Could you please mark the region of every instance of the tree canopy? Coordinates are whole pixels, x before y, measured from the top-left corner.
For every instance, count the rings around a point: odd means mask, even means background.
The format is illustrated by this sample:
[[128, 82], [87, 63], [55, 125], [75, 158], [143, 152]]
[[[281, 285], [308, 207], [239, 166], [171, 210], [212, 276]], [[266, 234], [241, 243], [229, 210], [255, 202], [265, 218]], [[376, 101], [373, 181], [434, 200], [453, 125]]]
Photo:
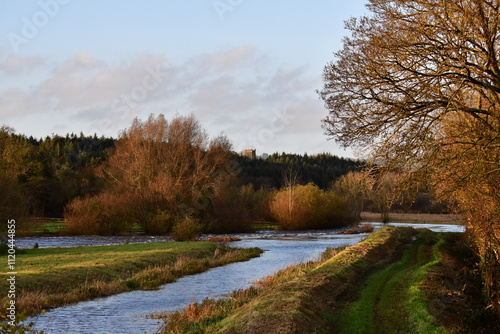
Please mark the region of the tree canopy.
[[424, 172], [433, 179], [436, 190], [442, 195], [452, 196], [468, 216], [469, 230], [473, 233], [486, 277], [486, 287], [496, 309], [500, 310], [499, 282], [500, 261], [500, 90], [500, 2], [496, 0], [470, 0], [448, 1], [438, 0], [398, 1], [370, 0], [368, 5], [371, 15], [348, 21], [346, 25], [352, 34], [344, 40], [343, 48], [334, 54], [336, 59], [326, 66], [324, 72], [324, 88], [319, 92], [330, 114], [324, 121], [325, 133], [345, 146], [356, 146], [367, 150], [378, 163], [408, 171], [411, 175], [420, 175]]

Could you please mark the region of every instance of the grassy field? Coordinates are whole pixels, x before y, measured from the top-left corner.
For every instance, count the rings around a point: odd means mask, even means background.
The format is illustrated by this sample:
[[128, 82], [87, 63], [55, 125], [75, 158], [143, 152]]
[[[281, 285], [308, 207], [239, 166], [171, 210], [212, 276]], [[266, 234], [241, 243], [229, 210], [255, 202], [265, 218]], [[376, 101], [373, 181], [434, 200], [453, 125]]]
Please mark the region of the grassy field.
[[320, 261], [308, 263], [288, 268], [249, 289], [235, 292], [227, 299], [215, 301], [208, 300], [192, 305], [181, 311], [166, 315], [164, 333], [382, 333], [500, 333], [498, 318], [489, 312], [481, 295], [480, 282], [474, 274], [473, 259], [467, 265], [463, 259], [470, 259], [471, 253], [463, 243], [463, 233], [437, 233], [406, 228], [387, 226], [376, 231], [363, 242], [345, 249], [327, 250]]
[[[184, 275], [198, 273], [213, 267], [233, 262], [246, 260], [261, 254], [260, 249], [234, 249], [219, 244], [207, 242], [168, 242], [166, 243], [132, 244], [108, 246], [66, 248], [30, 249], [19, 251], [16, 255], [17, 278], [16, 283], [17, 294], [16, 298], [18, 310], [34, 315], [45, 309], [135, 289], [154, 289], [162, 284], [172, 282]], [[0, 276], [0, 291], [8, 291], [5, 270]], [[3, 298], [2, 305], [7, 301]]]

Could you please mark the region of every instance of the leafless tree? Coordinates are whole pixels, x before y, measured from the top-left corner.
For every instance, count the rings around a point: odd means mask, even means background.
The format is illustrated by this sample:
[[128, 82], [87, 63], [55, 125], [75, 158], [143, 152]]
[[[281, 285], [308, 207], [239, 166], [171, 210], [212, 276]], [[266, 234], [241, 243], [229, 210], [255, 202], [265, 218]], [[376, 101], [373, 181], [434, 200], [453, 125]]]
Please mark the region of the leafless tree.
[[373, 186], [372, 190], [370, 194], [373, 202], [378, 209], [382, 216], [383, 222], [386, 223], [389, 221], [389, 214], [392, 206], [401, 198], [403, 190], [402, 185], [402, 175], [394, 172], [386, 172], [381, 174], [377, 175], [376, 180]]
[[182, 215], [179, 208], [183, 205], [189, 207], [196, 206], [201, 197], [205, 200], [211, 199], [206, 193], [217, 191], [218, 174], [229, 160], [231, 144], [223, 135], [210, 140], [207, 134], [193, 115], [176, 117], [169, 122], [161, 115], [156, 117], [152, 115], [144, 122], [136, 119], [128, 130], [124, 131], [117, 143], [115, 152], [108, 160], [107, 164], [103, 169], [103, 173], [110, 183], [113, 190], [123, 194], [127, 194], [136, 199], [134, 205], [140, 218], [144, 222], [157, 210], [166, 210], [173, 216]]
[[337, 180], [335, 186], [336, 191], [342, 195], [346, 199], [348, 210], [350, 223], [357, 224], [361, 219], [361, 213], [364, 208], [364, 202], [367, 200], [372, 189], [375, 181], [371, 175], [369, 169], [364, 171], [352, 171]]
[[319, 92], [330, 114], [324, 121], [325, 132], [344, 146], [354, 146], [367, 149], [376, 161], [399, 170], [404, 169], [414, 176], [432, 175], [435, 187], [444, 195], [452, 196], [468, 214], [468, 227], [473, 233], [479, 254], [483, 260], [483, 272], [493, 307], [500, 313], [500, 200], [498, 194], [500, 175], [500, 2], [496, 0], [462, 0], [454, 1], [432, 0], [404, 1], [370, 0], [368, 6], [372, 15], [348, 21], [347, 27], [353, 34], [345, 39], [343, 48], [335, 54], [336, 59], [326, 66], [324, 72], [324, 88]]
[[286, 190], [287, 196], [286, 195], [287, 200], [287, 204], [288, 222], [289, 223], [293, 221], [293, 215], [294, 207], [297, 195], [296, 194], [296, 187], [299, 185], [300, 179], [299, 173], [291, 168], [288, 168], [283, 174], [283, 183]]

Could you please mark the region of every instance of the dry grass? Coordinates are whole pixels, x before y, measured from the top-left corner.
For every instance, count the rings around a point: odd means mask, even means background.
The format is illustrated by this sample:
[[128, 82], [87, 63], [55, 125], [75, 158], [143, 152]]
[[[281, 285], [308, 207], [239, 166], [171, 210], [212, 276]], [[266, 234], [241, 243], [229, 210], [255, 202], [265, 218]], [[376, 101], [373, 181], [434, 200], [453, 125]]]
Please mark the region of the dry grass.
[[[390, 213], [389, 217], [391, 222], [402, 222], [425, 223], [455, 224], [460, 224], [464, 221], [464, 217], [462, 215], [454, 214], [432, 214], [410, 213]], [[371, 222], [378, 221], [382, 221], [382, 217], [380, 213], [368, 212], [362, 212], [361, 215], [362, 221], [367, 221]]]
[[368, 223], [366, 224], [362, 224], [359, 228], [359, 232], [362, 233], [369, 233], [373, 232], [374, 228], [374, 225]]
[[[179, 277], [204, 271], [210, 268], [233, 262], [246, 260], [259, 255], [262, 251], [258, 249], [237, 249], [206, 242], [194, 242], [190, 243], [166, 243], [69, 248], [63, 249], [31, 249], [19, 255], [18, 285], [17, 304], [19, 311], [31, 315], [37, 314], [46, 309], [136, 289], [155, 289], [160, 285], [174, 281]], [[6, 302], [6, 296], [0, 299], [0, 304]], [[7, 280], [1, 280], [0, 287], [5, 285]]]
[[374, 228], [375, 228], [374, 225], [373, 225], [369, 223], [368, 223], [360, 225], [351, 227], [352, 228], [343, 231], [338, 234], [352, 234], [369, 233], [373, 232]]

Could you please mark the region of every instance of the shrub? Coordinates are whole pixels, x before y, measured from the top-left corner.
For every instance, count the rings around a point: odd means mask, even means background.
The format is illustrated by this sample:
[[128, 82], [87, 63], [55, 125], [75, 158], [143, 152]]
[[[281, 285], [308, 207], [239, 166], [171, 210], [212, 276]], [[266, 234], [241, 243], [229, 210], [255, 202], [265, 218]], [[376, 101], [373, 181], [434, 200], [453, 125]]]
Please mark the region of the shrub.
[[158, 210], [155, 212], [149, 214], [146, 220], [140, 223], [143, 228], [145, 233], [150, 234], [155, 234], [160, 235], [169, 233], [172, 229], [174, 221], [173, 217], [168, 211], [164, 210]]
[[211, 227], [212, 232], [219, 233], [244, 232], [249, 230], [252, 222], [259, 220], [266, 220], [269, 216], [269, 204], [270, 192], [264, 189], [254, 190], [253, 185], [247, 185], [239, 187], [228, 187], [220, 189], [213, 201], [213, 215], [214, 221]]
[[171, 236], [173, 238], [177, 241], [195, 240], [200, 233], [201, 229], [201, 225], [198, 220], [194, 218], [187, 217], [175, 223], [172, 229]]
[[109, 193], [102, 193], [92, 197], [77, 198], [70, 202], [65, 209], [65, 218], [68, 223], [68, 229], [70, 233], [85, 234], [114, 235], [128, 233], [132, 231], [134, 220], [131, 214], [132, 201], [127, 196]]
[[293, 230], [298, 229], [330, 228], [339, 227], [345, 224], [347, 216], [344, 201], [340, 197], [333, 193], [329, 193], [325, 192], [313, 184], [283, 188], [276, 194], [270, 205], [271, 212], [283, 229], [289, 229]]

